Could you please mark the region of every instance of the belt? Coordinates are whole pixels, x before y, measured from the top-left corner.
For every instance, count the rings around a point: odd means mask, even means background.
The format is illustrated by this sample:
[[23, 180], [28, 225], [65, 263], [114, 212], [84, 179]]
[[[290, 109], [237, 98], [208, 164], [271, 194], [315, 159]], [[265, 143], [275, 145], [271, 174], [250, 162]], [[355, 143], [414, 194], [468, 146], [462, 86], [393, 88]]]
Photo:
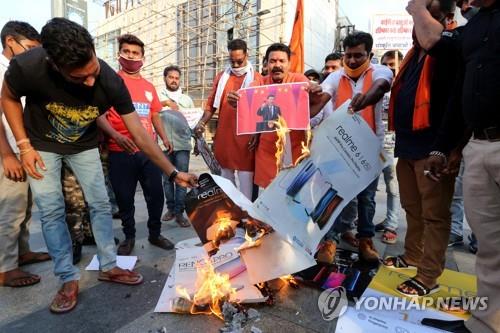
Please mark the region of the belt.
[[473, 133], [473, 138], [479, 140], [496, 141], [500, 141], [500, 127], [496, 126], [495, 127], [491, 127], [479, 130], [474, 130]]

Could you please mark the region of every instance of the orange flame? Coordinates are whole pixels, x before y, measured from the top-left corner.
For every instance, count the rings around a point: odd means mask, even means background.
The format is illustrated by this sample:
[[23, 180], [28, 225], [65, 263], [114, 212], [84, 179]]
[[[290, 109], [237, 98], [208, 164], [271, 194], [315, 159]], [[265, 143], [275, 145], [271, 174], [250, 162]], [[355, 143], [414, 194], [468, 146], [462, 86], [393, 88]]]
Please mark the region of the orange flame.
[[190, 308], [189, 312], [192, 314], [213, 314], [223, 320], [222, 310], [220, 305], [222, 301], [227, 300], [236, 292], [236, 289], [231, 287], [228, 274], [221, 274], [216, 272], [210, 260], [206, 259], [204, 263], [197, 266], [197, 277], [195, 285], [196, 291], [192, 297], [185, 288], [177, 287], [176, 291], [180, 294], [180, 298], [186, 300], [190, 303]]
[[284, 152], [285, 152], [286, 134], [290, 132], [290, 131], [287, 126], [287, 124], [284, 118], [280, 116], [279, 116], [278, 120], [273, 122], [275, 124], [276, 132], [278, 139], [276, 142], [276, 146], [277, 150], [275, 155], [276, 159], [276, 163], [278, 170], [282, 169], [282, 160]]
[[310, 156], [311, 153], [309, 148], [310, 146], [312, 136], [312, 132], [310, 126], [307, 127], [309, 128], [305, 131], [306, 137], [306, 142], [302, 141], [301, 144], [302, 148], [301, 149], [301, 154], [295, 163], [295, 166], [299, 164], [302, 160]]

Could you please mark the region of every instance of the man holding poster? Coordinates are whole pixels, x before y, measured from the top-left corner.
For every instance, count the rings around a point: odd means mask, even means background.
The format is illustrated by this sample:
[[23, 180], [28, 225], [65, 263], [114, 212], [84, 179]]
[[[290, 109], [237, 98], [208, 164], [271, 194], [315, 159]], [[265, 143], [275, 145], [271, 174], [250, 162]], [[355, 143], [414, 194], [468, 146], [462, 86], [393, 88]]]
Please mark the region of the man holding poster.
[[254, 163], [254, 153], [251, 149], [252, 135], [237, 135], [236, 106], [235, 91], [249, 86], [254, 79], [260, 79], [260, 74], [255, 72], [253, 66], [248, 60], [247, 47], [246, 42], [240, 39], [234, 39], [228, 43], [229, 59], [230, 65], [224, 71], [219, 73], [215, 78], [212, 91], [206, 103], [204, 114], [195, 129], [198, 134], [204, 133], [207, 122], [212, 118], [214, 113], [218, 110], [218, 124], [214, 139], [214, 154], [222, 169], [221, 175], [236, 184], [234, 175], [238, 176], [240, 191], [248, 198], [252, 198]]
[[[276, 84], [299, 82], [306, 82], [310, 81], [301, 73], [289, 73], [291, 52], [289, 47], [281, 43], [274, 43], [267, 49], [265, 58], [268, 59], [268, 65], [269, 75], [258, 78], [252, 83], [252, 86], [264, 86]], [[263, 188], [267, 187], [276, 176], [279, 171], [276, 160], [276, 142], [278, 139], [277, 133], [262, 133], [257, 144], [255, 159], [255, 172], [254, 183]], [[286, 166], [294, 164], [302, 154], [302, 143], [306, 141], [305, 131], [301, 130], [291, 130], [287, 135], [285, 146], [285, 150], [282, 164]], [[317, 90], [315, 86], [304, 86], [305, 91], [309, 90], [310, 97], [317, 95]]]
[[[340, 70], [329, 75], [322, 84], [323, 92], [323, 103], [329, 107], [333, 105], [337, 108], [349, 99], [353, 99], [350, 105], [351, 110], [359, 113], [380, 140], [380, 148], [381, 150], [384, 137], [384, 125], [382, 121], [383, 97], [390, 88], [393, 75], [390, 69], [384, 66], [371, 64], [370, 60], [373, 40], [370, 34], [363, 32], [355, 32], [344, 38], [344, 67]], [[373, 219], [375, 212], [375, 198], [378, 182], [378, 176], [372, 183], [357, 195], [344, 209], [335, 223], [335, 230], [331, 230], [327, 235], [324, 243], [318, 255], [319, 261], [333, 261], [335, 244], [332, 237], [335, 232], [347, 232], [352, 221], [358, 216], [357, 238], [361, 257], [367, 261], [374, 262], [378, 261], [379, 256], [372, 242], [372, 238], [375, 234]], [[331, 99], [333, 103], [327, 103]]]

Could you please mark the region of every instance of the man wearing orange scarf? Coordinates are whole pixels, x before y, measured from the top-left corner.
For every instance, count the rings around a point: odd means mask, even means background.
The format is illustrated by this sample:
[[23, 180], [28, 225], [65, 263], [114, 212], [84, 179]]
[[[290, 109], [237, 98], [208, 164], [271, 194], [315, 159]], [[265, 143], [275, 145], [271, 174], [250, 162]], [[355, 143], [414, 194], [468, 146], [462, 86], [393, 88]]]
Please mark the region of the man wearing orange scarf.
[[445, 28], [453, 16], [455, 8], [455, 0], [413, 0], [409, 2], [407, 10], [413, 17], [415, 23], [414, 34], [414, 46], [407, 54], [392, 88], [389, 112], [389, 127], [396, 131], [395, 156], [399, 158], [396, 170], [399, 184], [401, 204], [406, 213], [408, 227], [406, 235], [404, 255], [386, 258], [384, 264], [390, 267], [417, 267], [417, 275], [397, 286], [397, 291], [407, 296], [424, 296], [439, 291], [437, 280], [444, 268], [445, 257], [451, 225], [450, 206], [454, 190], [455, 175], [444, 175], [440, 182], [434, 182], [425, 175], [429, 172], [424, 169], [426, 156], [437, 154], [444, 155], [439, 152], [433, 152], [434, 143], [440, 134], [439, 129], [443, 121], [443, 116], [453, 88], [452, 82], [457, 72], [457, 53], [448, 47], [456, 32], [444, 30], [440, 39], [429, 40], [426, 36], [429, 32], [429, 26], [421, 23], [421, 10], [426, 11]]
[[[383, 98], [384, 94], [389, 91], [393, 76], [391, 70], [384, 66], [371, 64], [370, 60], [373, 43], [373, 39], [370, 34], [363, 32], [354, 32], [346, 37], [343, 42], [345, 51], [343, 68], [329, 75], [322, 84], [323, 93], [322, 102], [328, 106], [322, 110], [335, 109], [351, 98], [351, 109], [359, 113], [378, 137], [380, 141], [380, 148], [382, 149], [384, 134], [384, 126], [382, 120]], [[336, 221], [335, 226], [328, 234], [318, 253], [317, 259], [324, 262], [330, 262], [334, 259], [329, 254], [334, 253], [333, 249], [335, 246], [332, 238], [336, 232], [350, 234], [349, 227], [358, 215], [357, 239], [350, 235], [354, 242], [359, 243], [360, 256], [366, 261], [375, 262], [379, 261], [379, 256], [372, 242], [372, 238], [375, 234], [373, 219], [375, 212], [375, 197], [378, 181], [378, 177], [374, 181], [346, 206]]]

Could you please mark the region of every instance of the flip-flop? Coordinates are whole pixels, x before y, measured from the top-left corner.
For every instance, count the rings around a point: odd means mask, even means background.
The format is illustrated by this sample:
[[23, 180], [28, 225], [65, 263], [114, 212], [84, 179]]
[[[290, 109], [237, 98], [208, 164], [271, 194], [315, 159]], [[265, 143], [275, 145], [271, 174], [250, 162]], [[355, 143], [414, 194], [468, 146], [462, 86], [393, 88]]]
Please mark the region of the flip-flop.
[[395, 244], [397, 241], [397, 233], [394, 231], [387, 229], [385, 229], [383, 234], [382, 237], [382, 242], [386, 243], [387, 244]]
[[56, 295], [53, 300], [49, 308], [51, 312], [57, 314], [61, 314], [69, 312], [75, 308], [77, 304], [78, 294], [78, 287], [75, 292], [68, 294], [64, 292], [62, 288], [61, 288]]
[[38, 263], [51, 260], [51, 258], [47, 252], [30, 252], [33, 254], [32, 258], [23, 261], [19, 260], [18, 266], [23, 266]]
[[[418, 267], [409, 264], [405, 261], [402, 255], [398, 255], [400, 256], [390, 256], [385, 258], [382, 263], [385, 267], [392, 268], [404, 268], [415, 269]], [[391, 260], [392, 264], [388, 264], [387, 261]]]
[[[408, 280], [399, 285], [396, 289], [396, 291], [403, 295], [410, 297], [415, 297], [428, 296], [437, 292], [441, 289], [440, 288], [439, 284], [436, 284], [433, 288], [429, 288], [424, 285], [419, 281], [414, 278], [412, 278]], [[408, 289], [410, 288], [416, 291], [416, 294], [407, 292], [403, 289]]]
[[0, 286], [10, 287], [15, 288], [19, 288], [31, 286], [36, 284], [40, 282], [41, 278], [37, 275], [26, 273], [26, 275], [14, 278], [12, 278], [0, 284]]
[[[128, 270], [124, 270], [119, 273], [101, 272], [99, 273], [98, 280], [103, 281], [118, 283], [128, 285], [136, 285], [141, 284], [143, 280], [143, 276], [141, 274]], [[136, 280], [130, 280], [130, 278], [134, 278], [135, 276]]]

